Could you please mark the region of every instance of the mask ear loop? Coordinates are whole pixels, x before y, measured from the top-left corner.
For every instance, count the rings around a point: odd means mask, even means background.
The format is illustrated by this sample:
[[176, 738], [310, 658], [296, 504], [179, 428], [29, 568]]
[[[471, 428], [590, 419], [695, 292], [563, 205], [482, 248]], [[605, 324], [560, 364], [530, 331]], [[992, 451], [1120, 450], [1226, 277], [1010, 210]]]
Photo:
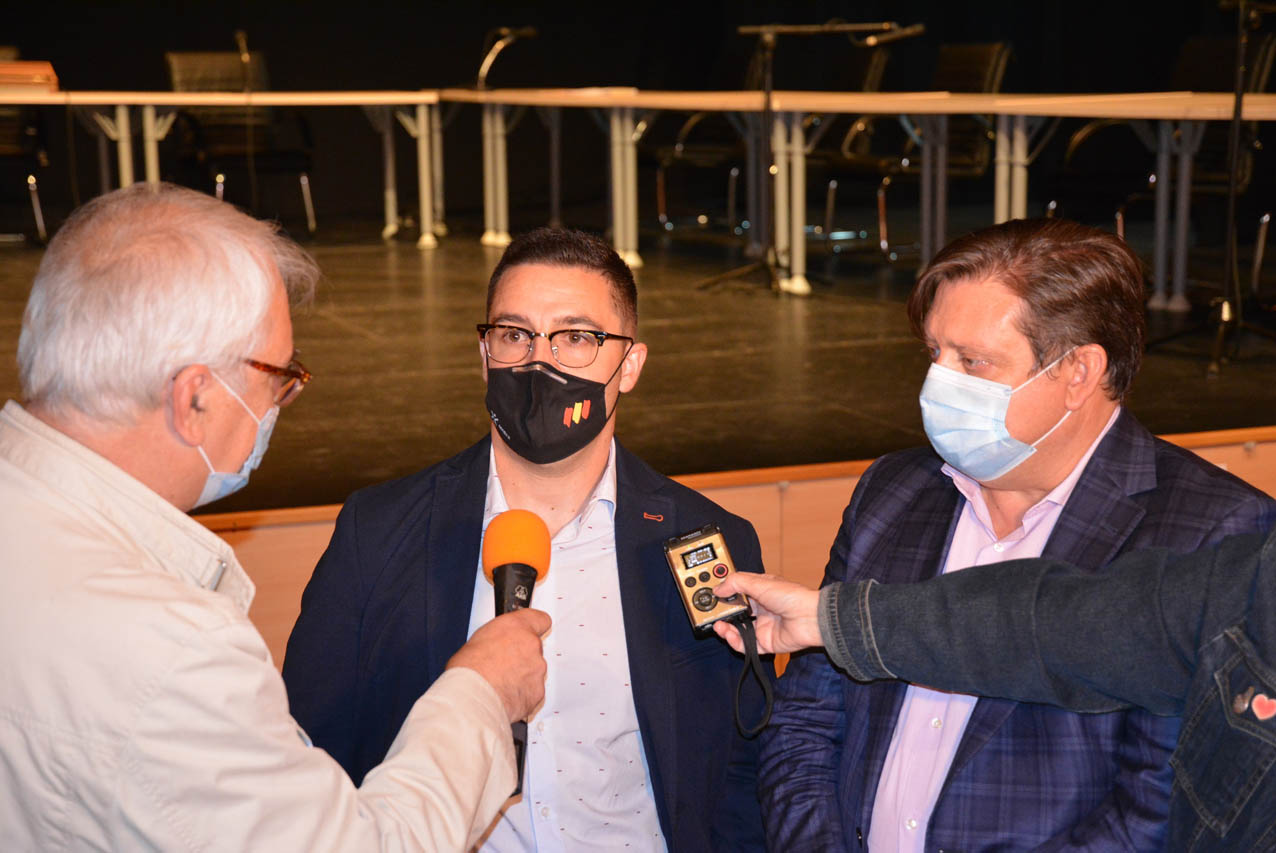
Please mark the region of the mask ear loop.
[[[758, 651], [753, 615], [746, 613], [727, 620], [738, 628], [745, 648], [745, 662], [741, 669], [736, 691], [734, 712], [737, 729], [747, 740], [756, 737], [769, 723], [773, 708], [774, 699], [771, 681], [767, 678]], [[742, 718], [740, 708], [745, 683], [750, 670], [758, 682], [763, 692], [765, 707], [761, 718], [755, 726], [746, 726]]]

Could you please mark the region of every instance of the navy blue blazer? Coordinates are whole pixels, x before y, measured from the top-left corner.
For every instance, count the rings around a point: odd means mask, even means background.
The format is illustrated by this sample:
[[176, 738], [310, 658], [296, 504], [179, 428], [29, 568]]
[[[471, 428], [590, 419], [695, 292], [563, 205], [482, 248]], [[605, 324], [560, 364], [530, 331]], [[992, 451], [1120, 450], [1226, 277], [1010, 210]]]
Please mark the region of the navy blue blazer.
[[[288, 643], [283, 672], [293, 715], [315, 742], [341, 763], [356, 784], [383, 759], [413, 703], [441, 675], [448, 659], [466, 641], [479, 556], [489, 465], [490, 438], [416, 475], [363, 489], [351, 496], [341, 511], [333, 537], [303, 595], [301, 613]], [[762, 570], [760, 547], [752, 526], [699, 494], [659, 474], [617, 444], [616, 554], [633, 695], [663, 834], [671, 851], [762, 850], [763, 836], [756, 790], [756, 742], [740, 737], [733, 720], [733, 696], [743, 660], [715, 636], [695, 637], [662, 550], [663, 540], [714, 521], [722, 528], [740, 570]], [[749, 723], [761, 716], [761, 693], [751, 679], [742, 712]]]
[[[1164, 844], [1172, 777], [1168, 759], [1177, 738], [1179, 720], [1136, 710], [1094, 715], [1073, 714], [1049, 706], [982, 698], [975, 706], [927, 827], [927, 850], [1088, 849], [1160, 850]], [[877, 788], [907, 686], [900, 682], [855, 683], [833, 667], [823, 653], [796, 655], [778, 684], [775, 714], [763, 737], [759, 786], [772, 850], [860, 850], [868, 836]], [[1042, 555], [1099, 571], [1121, 553], [1159, 545], [1185, 553], [1234, 533], [1258, 531], [1270, 522], [1276, 502], [1197, 456], [1153, 437], [1127, 412], [1123, 412], [1096, 450], [1062, 512]], [[965, 500], [941, 469], [943, 461], [927, 446], [878, 459], [859, 482], [831, 552], [824, 582], [869, 579], [898, 583], [922, 580], [940, 572]]]

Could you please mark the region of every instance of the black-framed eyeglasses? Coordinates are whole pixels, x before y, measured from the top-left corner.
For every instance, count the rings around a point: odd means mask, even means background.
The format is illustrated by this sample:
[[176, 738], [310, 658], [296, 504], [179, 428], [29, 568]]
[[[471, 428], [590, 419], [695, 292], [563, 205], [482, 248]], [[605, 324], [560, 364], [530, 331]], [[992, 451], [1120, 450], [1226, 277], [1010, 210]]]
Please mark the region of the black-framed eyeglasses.
[[312, 373], [298, 360], [294, 357], [286, 366], [278, 366], [250, 359], [244, 359], [245, 363], [253, 368], [279, 378], [280, 383], [274, 398], [274, 404], [282, 408], [292, 403], [312, 378]]
[[517, 364], [530, 357], [536, 337], [545, 337], [549, 343], [555, 360], [563, 367], [582, 368], [590, 366], [596, 359], [600, 350], [610, 339], [626, 341], [632, 346], [634, 338], [619, 334], [587, 329], [562, 329], [550, 332], [536, 332], [512, 325], [483, 323], [476, 326], [480, 339], [485, 345], [488, 357], [494, 362], [505, 364]]

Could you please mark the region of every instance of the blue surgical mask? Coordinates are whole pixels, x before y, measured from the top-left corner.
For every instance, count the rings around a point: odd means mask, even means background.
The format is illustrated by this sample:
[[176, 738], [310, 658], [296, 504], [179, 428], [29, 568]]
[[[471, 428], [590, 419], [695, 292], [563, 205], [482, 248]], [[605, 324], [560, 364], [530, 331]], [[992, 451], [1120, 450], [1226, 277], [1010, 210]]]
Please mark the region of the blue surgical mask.
[[1006, 427], [1006, 414], [1012, 395], [1055, 366], [1068, 352], [1030, 378], [1016, 387], [973, 376], [932, 363], [920, 394], [920, 402], [925, 431], [934, 449], [948, 464], [975, 480], [985, 482], [996, 480], [1013, 470], [1036, 452], [1036, 447], [1058, 428], [1071, 415], [1071, 409], [1047, 432], [1029, 445], [1011, 436]]
[[196, 448], [208, 467], [209, 473], [202, 491], [194, 507], [202, 506], [225, 497], [241, 489], [248, 484], [250, 473], [259, 466], [266, 451], [279, 413], [279, 406], [273, 406], [259, 419], [252, 410], [232, 388], [214, 373], [213, 375], [239, 403], [258, 425], [254, 446], [250, 454], [245, 460], [239, 471], [231, 473], [215, 471], [212, 464], [202, 446]]

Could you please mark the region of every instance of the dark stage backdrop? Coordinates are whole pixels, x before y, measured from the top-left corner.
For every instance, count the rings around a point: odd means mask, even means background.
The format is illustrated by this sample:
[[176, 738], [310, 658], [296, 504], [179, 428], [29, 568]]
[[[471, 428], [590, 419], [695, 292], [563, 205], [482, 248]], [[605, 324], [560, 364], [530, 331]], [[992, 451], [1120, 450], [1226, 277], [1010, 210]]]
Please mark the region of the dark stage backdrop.
[[[885, 89], [925, 88], [939, 43], [1010, 40], [1016, 50], [1004, 89], [1028, 92], [1163, 90], [1178, 46], [1189, 34], [1231, 32], [1229, 15], [1203, 0], [970, 0], [896, 0], [892, 2], [567, 2], [534, 4], [509, 2], [112, 2], [78, 0], [10, 3], [2, 42], [18, 44], [25, 58], [51, 60], [65, 89], [165, 89], [164, 50], [233, 50], [235, 29], [245, 29], [251, 49], [265, 51], [274, 89], [360, 89], [439, 87], [473, 82], [485, 31], [501, 25], [538, 27], [540, 38], [511, 46], [498, 61], [488, 83], [494, 86], [628, 85], [671, 89], [738, 88], [752, 43], [733, 32], [739, 24], [890, 20], [927, 25], [925, 37], [893, 46]], [[320, 216], [375, 216], [380, 210], [379, 146], [373, 130], [355, 109], [309, 110], [317, 142], [317, 161], [312, 178]], [[605, 195], [605, 145], [591, 118], [569, 110], [564, 119], [565, 200], [569, 203], [597, 201]], [[448, 129], [445, 148], [448, 211], [471, 214], [481, 206], [478, 109], [467, 105]], [[545, 133], [530, 114], [509, 138], [511, 197], [515, 210], [543, 210], [547, 193]], [[777, 86], [827, 88], [837, 79], [836, 64], [851, 49], [845, 40], [832, 37], [782, 42], [777, 56]], [[45, 113], [53, 163], [43, 190], [55, 222], [69, 210], [67, 127], [60, 110]], [[97, 185], [92, 140], [78, 129], [74, 139], [80, 189], [87, 197]], [[405, 210], [415, 205], [413, 148], [401, 134], [399, 189]], [[289, 186], [264, 188], [286, 216], [295, 205]], [[652, 132], [671, 136], [679, 120], [665, 116]]]

